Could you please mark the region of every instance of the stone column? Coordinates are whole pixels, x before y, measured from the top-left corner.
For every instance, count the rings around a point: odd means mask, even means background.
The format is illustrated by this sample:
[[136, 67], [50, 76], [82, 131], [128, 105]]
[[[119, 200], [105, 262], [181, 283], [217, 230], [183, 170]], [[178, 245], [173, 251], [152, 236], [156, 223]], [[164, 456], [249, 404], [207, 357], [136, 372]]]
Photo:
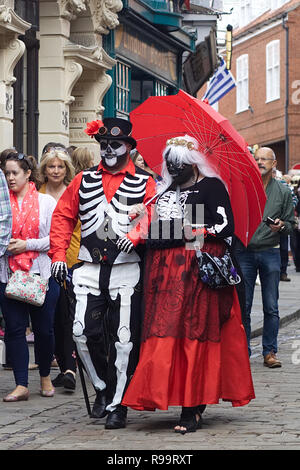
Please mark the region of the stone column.
[[0, 1], [0, 132], [1, 146], [0, 151], [13, 146], [13, 113], [14, 109], [13, 96], [13, 90], [12, 85], [15, 83], [16, 79], [13, 75], [14, 68], [24, 53], [25, 51], [25, 45], [22, 41], [18, 39], [18, 35], [24, 35], [26, 30], [30, 28], [30, 24], [26, 22], [16, 15], [12, 7], [14, 2], [6, 2], [4, 3]]
[[101, 60], [95, 58], [94, 54], [98, 51], [98, 47], [92, 48], [86, 48], [82, 46], [71, 45], [65, 48], [66, 68], [66, 74], [67, 80], [72, 86], [67, 94], [67, 102], [69, 105], [69, 120], [70, 144], [77, 146], [82, 146], [87, 147], [94, 152], [96, 159], [96, 163], [100, 159], [99, 152], [99, 145], [92, 139], [84, 133], [87, 122], [97, 119], [102, 119], [103, 110], [102, 101], [105, 94], [111, 84], [111, 78], [105, 71], [114, 65], [115, 61], [111, 59], [102, 51], [101, 54]]
[[67, 112], [65, 102], [65, 63], [63, 49], [69, 39], [70, 31], [70, 19], [64, 18], [60, 16], [61, 12], [58, 3], [54, 1], [40, 1], [40, 51], [39, 62], [40, 66], [39, 87], [39, 109], [40, 113], [39, 126], [39, 156], [41, 156], [42, 149], [46, 143], [52, 141], [59, 142], [67, 146], [69, 143], [69, 132], [66, 123]]
[[108, 56], [102, 48], [102, 34], [107, 34], [109, 30], [118, 24], [116, 12], [122, 8], [121, 0], [111, 0], [107, 2], [103, 0], [63, 0], [51, 1], [41, 0], [40, 5], [40, 124], [39, 154], [46, 142], [53, 141], [60, 142], [67, 146], [72, 145], [89, 146], [98, 153], [98, 147], [83, 131], [88, 121], [101, 118], [103, 112], [102, 101], [104, 95], [111, 85], [111, 77], [105, 73], [115, 65], [115, 61]]

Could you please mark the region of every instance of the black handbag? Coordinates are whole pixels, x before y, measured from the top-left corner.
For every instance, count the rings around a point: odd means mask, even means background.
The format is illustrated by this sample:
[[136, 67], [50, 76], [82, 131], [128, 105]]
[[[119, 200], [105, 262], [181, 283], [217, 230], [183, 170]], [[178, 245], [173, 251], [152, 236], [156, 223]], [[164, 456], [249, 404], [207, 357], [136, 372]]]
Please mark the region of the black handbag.
[[200, 278], [203, 283], [207, 284], [210, 288], [215, 289], [226, 287], [231, 285], [235, 285], [241, 282], [241, 279], [237, 272], [236, 268], [234, 266], [228, 249], [227, 249], [222, 257], [213, 256], [206, 252], [202, 252], [201, 250], [196, 250], [196, 254], [198, 265]]

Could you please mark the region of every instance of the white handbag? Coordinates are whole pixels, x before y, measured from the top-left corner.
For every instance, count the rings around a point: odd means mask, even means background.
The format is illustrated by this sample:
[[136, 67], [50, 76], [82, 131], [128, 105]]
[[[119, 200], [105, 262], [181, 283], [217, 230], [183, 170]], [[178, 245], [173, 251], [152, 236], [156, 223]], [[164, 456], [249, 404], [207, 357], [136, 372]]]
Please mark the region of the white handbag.
[[16, 270], [9, 278], [9, 280], [6, 286], [5, 293], [6, 297], [23, 302], [31, 304], [37, 306], [42, 306], [44, 303], [46, 294], [48, 287], [48, 281], [42, 278], [37, 274], [32, 273], [20, 270]]

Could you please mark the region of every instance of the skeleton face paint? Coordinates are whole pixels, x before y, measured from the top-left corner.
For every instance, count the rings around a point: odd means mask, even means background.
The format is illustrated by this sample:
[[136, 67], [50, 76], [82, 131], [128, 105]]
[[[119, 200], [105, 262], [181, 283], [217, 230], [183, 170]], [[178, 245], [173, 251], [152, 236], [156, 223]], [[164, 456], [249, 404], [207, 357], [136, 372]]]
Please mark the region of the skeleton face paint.
[[174, 163], [171, 161], [167, 160], [166, 163], [169, 174], [171, 175], [175, 184], [178, 185], [182, 184], [186, 182], [192, 177], [194, 173], [192, 165], [186, 164], [181, 164], [181, 165]]
[[117, 170], [122, 167], [126, 160], [128, 152], [127, 147], [125, 142], [121, 140], [101, 140], [100, 145], [100, 153], [103, 165], [107, 170]]

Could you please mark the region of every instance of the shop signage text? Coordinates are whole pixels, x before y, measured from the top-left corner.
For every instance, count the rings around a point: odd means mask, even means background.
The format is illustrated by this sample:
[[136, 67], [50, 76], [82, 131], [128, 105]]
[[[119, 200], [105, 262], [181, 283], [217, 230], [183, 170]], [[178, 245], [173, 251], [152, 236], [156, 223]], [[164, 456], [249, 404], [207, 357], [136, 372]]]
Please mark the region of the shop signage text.
[[139, 64], [150, 72], [155, 73], [161, 77], [176, 84], [177, 80], [177, 58], [176, 54], [163, 47], [161, 44], [145, 36], [141, 36], [138, 31], [133, 31], [126, 25], [120, 25], [115, 32], [115, 44], [116, 52], [129, 59]]

